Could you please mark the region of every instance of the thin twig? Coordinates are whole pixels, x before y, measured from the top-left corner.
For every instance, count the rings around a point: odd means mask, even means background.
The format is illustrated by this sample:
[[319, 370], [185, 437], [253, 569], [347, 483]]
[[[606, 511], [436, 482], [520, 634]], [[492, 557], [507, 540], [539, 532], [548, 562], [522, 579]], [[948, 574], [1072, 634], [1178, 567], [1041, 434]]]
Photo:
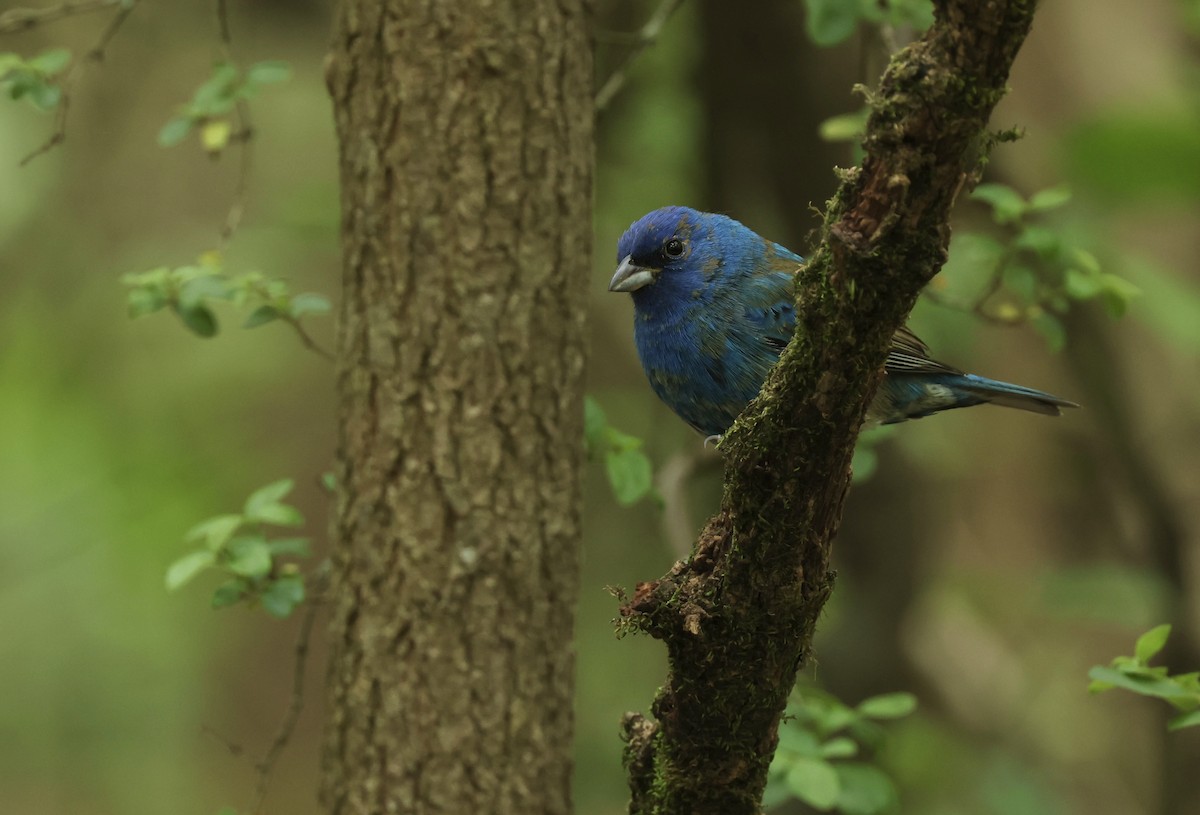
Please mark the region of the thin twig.
[[[65, 141], [68, 112], [76, 81], [84, 63], [102, 63], [107, 48], [137, 4], [137, 0], [122, 6], [112, 17], [93, 46], [80, 59], [74, 60], [59, 84], [61, 95], [56, 111], [54, 131], [43, 143], [19, 161], [19, 166], [25, 166], [38, 157], [48, 152]], [[95, 8], [116, 5], [111, 0], [107, 0], [104, 4]], [[85, 10], [95, 10], [90, 7]]]
[[644, 51], [656, 42], [669, 18], [682, 4], [683, 0], [662, 0], [659, 6], [638, 33], [623, 61], [608, 77], [596, 95], [595, 102], [595, 109], [597, 116], [603, 113], [628, 80], [628, 73], [631, 66]]
[[122, 0], [69, 0], [56, 6], [41, 8], [15, 8], [0, 14], [0, 35], [21, 33], [39, 25], [78, 15], [106, 9], [120, 4]]
[[295, 656], [291, 697], [288, 706], [275, 737], [263, 758], [257, 765], [259, 776], [256, 792], [256, 799], [252, 812], [258, 813], [262, 812], [272, 772], [276, 763], [289, 742], [303, 708], [305, 675], [311, 636], [317, 611], [323, 600], [328, 581], [329, 563], [327, 559], [315, 570], [311, 582], [312, 594], [303, 615], [294, 649]]
[[331, 362], [337, 361], [335, 355], [316, 342], [305, 330], [297, 318], [290, 317], [283, 318], [292, 326], [305, 347], [322, 357]]
[[[234, 130], [238, 134], [239, 162], [233, 197], [220, 231], [218, 249], [224, 251], [239, 226], [245, 211], [252, 160], [252, 144], [254, 133], [248, 104], [245, 99], [238, 98], [234, 109], [235, 125]], [[227, 0], [216, 0], [215, 10], [222, 60], [231, 65], [236, 65], [232, 50], [232, 41]]]

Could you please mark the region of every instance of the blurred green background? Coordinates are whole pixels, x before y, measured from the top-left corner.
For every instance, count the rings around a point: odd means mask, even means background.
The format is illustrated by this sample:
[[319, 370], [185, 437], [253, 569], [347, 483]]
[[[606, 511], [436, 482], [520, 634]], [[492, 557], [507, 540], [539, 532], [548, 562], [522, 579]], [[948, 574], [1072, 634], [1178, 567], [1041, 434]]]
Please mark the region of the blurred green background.
[[[944, 307], [922, 302], [911, 324], [949, 364], [1072, 397], [1086, 406], [1057, 421], [986, 407], [903, 425], [879, 446], [879, 469], [851, 493], [836, 550], [838, 588], [821, 625], [811, 676], [849, 703], [878, 692], [910, 689], [921, 699], [918, 714], [894, 725], [880, 762], [898, 780], [905, 813], [1056, 814], [1200, 813], [1200, 728], [1167, 735], [1165, 709], [1147, 698], [1085, 694], [1087, 668], [1129, 651], [1137, 633], [1161, 621], [1176, 624], [1165, 658], [1175, 670], [1200, 669], [1200, 276], [1200, 3], [1063, 0], [1043, 6], [994, 123], [1026, 127], [1027, 137], [996, 152], [986, 177], [1028, 193], [1066, 181], [1076, 196], [1051, 222], [1144, 292], [1121, 321], [1086, 302], [1066, 317], [1067, 347], [1057, 354], [1029, 327], [1001, 328]], [[317, 481], [334, 453], [332, 370], [279, 325], [242, 333], [230, 312], [217, 339], [198, 341], [166, 315], [127, 321], [121, 273], [189, 262], [214, 245], [237, 178], [233, 156], [212, 162], [193, 143], [161, 150], [155, 134], [205, 77], [218, 53], [215, 22], [206, 4], [145, 4], [74, 89], [66, 145], [22, 168], [17, 161], [50, 133], [54, 117], [10, 101], [0, 107], [0, 794], [6, 812], [207, 814], [253, 801], [254, 769], [288, 703], [296, 622], [209, 608], [205, 584], [168, 596], [161, 578], [194, 521], [234, 508], [252, 488], [294, 474], [309, 533], [322, 542], [330, 508]], [[614, 640], [615, 602], [603, 589], [659, 576], [717, 503], [720, 461], [647, 390], [632, 346], [629, 298], [606, 293], [618, 234], [644, 211], [673, 202], [726, 212], [801, 253], [850, 147], [820, 140], [819, 123], [860, 107], [850, 85], [875, 79], [883, 58], [869, 31], [831, 49], [807, 41], [801, 0], [741, 4], [696, 0], [683, 6], [598, 126], [590, 389], [615, 425], [646, 440], [667, 505], [616, 506], [599, 466], [588, 468], [578, 675], [577, 803], [579, 815], [616, 815], [626, 806], [617, 723], [624, 710], [646, 709], [664, 673], [662, 648], [647, 639]], [[288, 59], [295, 77], [253, 101], [257, 138], [246, 217], [226, 256], [230, 269], [256, 269], [336, 298], [339, 288], [336, 146], [320, 69], [329, 37], [327, 1], [233, 3], [234, 50], [240, 60]], [[268, 811], [315, 814], [324, 652], [320, 646], [309, 663], [310, 692], [297, 735], [275, 772]], [[0, 39], [0, 49], [31, 55], [54, 45], [87, 50], [103, 23], [93, 15]], [[602, 31], [635, 31], [656, 3], [601, 0]], [[970, 201], [959, 208], [957, 229], [989, 231], [987, 208]], [[622, 56], [624, 47], [600, 37], [596, 69], [602, 77]], [[946, 285], [972, 272], [952, 254]], [[328, 345], [333, 331], [328, 319], [312, 329]]]

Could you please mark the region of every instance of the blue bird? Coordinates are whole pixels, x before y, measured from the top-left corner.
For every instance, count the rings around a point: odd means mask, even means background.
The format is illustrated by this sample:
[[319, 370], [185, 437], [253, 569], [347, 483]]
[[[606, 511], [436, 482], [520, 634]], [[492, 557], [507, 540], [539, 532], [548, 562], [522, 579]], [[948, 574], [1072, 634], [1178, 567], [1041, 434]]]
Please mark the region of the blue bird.
[[[803, 258], [726, 216], [673, 205], [650, 212], [632, 224], [618, 242], [618, 265], [608, 290], [630, 293], [634, 302], [635, 342], [643, 368], [655, 394], [698, 432], [710, 437], [721, 436], [759, 389], [795, 330], [794, 275]], [[905, 327], [895, 333], [885, 366], [886, 375], [867, 414], [868, 424], [891, 424], [950, 409], [990, 403], [1048, 415], [1060, 415], [1060, 408], [1078, 405], [1044, 392], [965, 373], [930, 358], [926, 345]]]

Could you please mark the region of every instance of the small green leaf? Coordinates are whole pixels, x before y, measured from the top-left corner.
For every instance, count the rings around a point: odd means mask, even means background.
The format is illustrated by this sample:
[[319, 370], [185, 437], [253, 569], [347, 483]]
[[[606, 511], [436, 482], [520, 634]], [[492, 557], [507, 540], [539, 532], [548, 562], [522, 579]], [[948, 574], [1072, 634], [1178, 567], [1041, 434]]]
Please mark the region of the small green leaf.
[[1074, 268], [1066, 268], [1064, 275], [1064, 289], [1069, 297], [1079, 300], [1085, 300], [1097, 296], [1102, 290], [1102, 285], [1099, 276]]
[[1029, 211], [1044, 211], [1062, 207], [1071, 200], [1071, 191], [1069, 185], [1064, 184], [1038, 191], [1029, 199]]
[[584, 435], [589, 457], [597, 455], [604, 447], [606, 437], [605, 432], [607, 425], [607, 419], [603, 410], [592, 396], [586, 396], [584, 403]]
[[270, 305], [261, 305], [252, 312], [244, 322], [242, 327], [248, 329], [257, 327], [279, 319], [282, 315], [276, 308]]
[[249, 587], [242, 579], [235, 579], [225, 582], [216, 588], [211, 599], [211, 606], [215, 609], [229, 606], [235, 604], [246, 595]]
[[778, 733], [778, 746], [779, 750], [790, 752], [800, 756], [815, 758], [821, 758], [821, 745], [816, 736], [796, 722], [790, 722], [780, 726]]
[[787, 774], [786, 783], [796, 797], [818, 810], [827, 811], [833, 808], [841, 793], [840, 779], [833, 766], [823, 760], [806, 758], [798, 758], [792, 765]]
[[1034, 252], [1043, 258], [1050, 259], [1054, 258], [1063, 249], [1063, 240], [1060, 231], [1041, 225], [1030, 225], [1024, 227], [1014, 240], [1015, 245], [1019, 248]]
[[198, 573], [214, 564], [214, 553], [208, 550], [199, 550], [188, 553], [171, 564], [166, 573], [165, 580], [166, 588], [170, 591], [174, 591], [188, 582]]
[[1005, 286], [1011, 291], [1016, 294], [1026, 303], [1036, 302], [1038, 282], [1036, 273], [1031, 267], [1020, 263], [1009, 263], [1003, 270], [1002, 279]]
[[1066, 343], [1066, 331], [1061, 321], [1056, 317], [1043, 311], [1034, 315], [1030, 321], [1033, 326], [1045, 339], [1050, 350], [1058, 352], [1064, 348]]
[[177, 305], [174, 309], [187, 328], [200, 337], [211, 338], [217, 334], [218, 326], [215, 316], [206, 306], [199, 305], [186, 309]]
[[820, 748], [820, 753], [823, 758], [847, 758], [855, 756], [858, 751], [858, 744], [852, 739], [845, 737], [836, 737], [822, 744]]
[[195, 124], [195, 120], [189, 116], [179, 115], [169, 120], [160, 131], [157, 138], [159, 145], [163, 147], [169, 147], [177, 144], [187, 137]]
[[830, 46], [842, 42], [851, 36], [856, 29], [860, 14], [861, 7], [859, 3], [842, 0], [804, 0], [807, 9], [806, 22], [806, 29], [812, 42], [820, 46]]
[[130, 318], [135, 318], [155, 312], [165, 307], [168, 301], [164, 294], [161, 290], [148, 288], [137, 288], [130, 291], [127, 296], [128, 306], [128, 311]]
[[1176, 715], [1168, 722], [1168, 729], [1172, 731], [1183, 729], [1189, 727], [1200, 726], [1200, 709]]
[[1141, 290], [1130, 282], [1116, 275], [1108, 274], [1102, 274], [1100, 279], [1104, 301], [1110, 313], [1115, 317], [1122, 316], [1131, 300], [1141, 295]]
[[1170, 679], [1158, 678], [1143, 674], [1133, 674], [1110, 667], [1094, 666], [1088, 673], [1088, 677], [1096, 682], [1105, 683], [1142, 695], [1170, 700], [1191, 698], [1192, 694]]
[[865, 131], [867, 120], [871, 111], [870, 107], [865, 107], [855, 112], [842, 114], [828, 118], [819, 124], [819, 135], [822, 140], [830, 142], [855, 141], [861, 139]]
[[31, 85], [29, 92], [30, 101], [40, 110], [47, 111], [54, 109], [61, 102], [62, 90], [58, 85], [42, 82], [38, 82]]
[[282, 61], [262, 61], [249, 66], [246, 77], [248, 82], [256, 84], [265, 84], [283, 82], [291, 79], [291, 69], [289, 63]]
[[1171, 624], [1162, 624], [1151, 629], [1140, 636], [1136, 642], [1134, 656], [1139, 662], [1146, 664], [1164, 648], [1172, 629]]
[[992, 206], [994, 220], [999, 224], [1006, 224], [1014, 222], [1020, 219], [1028, 209], [1028, 205], [1021, 195], [1009, 186], [997, 183], [979, 184], [971, 194], [971, 198], [985, 202]]
[[856, 708], [860, 713], [870, 718], [881, 719], [888, 719], [899, 718], [909, 715], [917, 707], [917, 700], [913, 694], [905, 692], [895, 692], [871, 697], [860, 703]]
[[281, 503], [260, 505], [253, 510], [246, 513], [248, 519], [257, 522], [280, 526], [300, 526], [305, 522], [301, 513], [294, 507]]
[[321, 484], [329, 493], [336, 493], [337, 489], [337, 476], [332, 472], [324, 472], [321, 477]]
[[66, 49], [53, 49], [44, 52], [29, 60], [27, 66], [45, 75], [52, 75], [57, 74], [66, 68], [71, 59], [71, 51]]
[[245, 511], [247, 515], [252, 514], [258, 507], [270, 504], [275, 504], [288, 495], [294, 487], [294, 481], [288, 477], [271, 483], [260, 488], [251, 494], [245, 502]]
[[898, 802], [898, 795], [890, 778], [874, 765], [857, 762], [847, 762], [834, 765], [839, 779], [841, 791], [836, 803], [837, 809], [844, 815], [875, 815], [891, 808]]
[[180, 307], [184, 309], [191, 309], [202, 304], [206, 299], [227, 299], [231, 292], [229, 282], [224, 276], [218, 275], [206, 274], [188, 280], [181, 286], [179, 294]]
[[285, 538], [283, 539], [276, 539], [268, 541], [268, 546], [272, 556], [288, 555], [298, 557], [309, 557], [311, 553], [310, 542], [307, 538]]
[[652, 485], [652, 466], [648, 457], [641, 450], [627, 448], [608, 451], [605, 459], [607, 475], [615, 497], [619, 504], [626, 506], [633, 504], [650, 492]]
[[203, 540], [208, 548], [213, 551], [220, 549], [229, 540], [242, 524], [244, 520], [242, 515], [226, 514], [210, 518], [195, 525], [185, 534], [185, 540], [191, 542]]
[[298, 318], [306, 314], [327, 314], [331, 309], [330, 302], [323, 296], [313, 293], [303, 293], [293, 297], [289, 305], [289, 313], [294, 318]]
[[264, 610], [279, 618], [287, 618], [304, 599], [305, 593], [303, 578], [297, 575], [290, 575], [274, 580], [262, 595], [261, 599]]
[[260, 537], [245, 536], [232, 539], [227, 545], [228, 559], [225, 564], [229, 570], [243, 577], [256, 578], [264, 577], [270, 572], [272, 565], [272, 558], [270, 550], [265, 540]]

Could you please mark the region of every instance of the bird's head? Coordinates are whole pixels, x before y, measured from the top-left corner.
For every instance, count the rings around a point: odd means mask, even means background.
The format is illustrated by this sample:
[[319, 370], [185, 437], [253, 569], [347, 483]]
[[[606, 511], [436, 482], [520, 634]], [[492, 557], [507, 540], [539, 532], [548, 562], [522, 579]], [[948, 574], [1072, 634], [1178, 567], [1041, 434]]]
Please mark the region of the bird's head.
[[618, 267], [609, 284], [609, 291], [635, 293], [635, 300], [686, 298], [690, 300], [703, 299], [707, 288], [720, 274], [724, 264], [724, 255], [733, 243], [730, 232], [746, 228], [726, 216], [700, 212], [686, 207], [670, 206], [650, 212], [632, 224], [618, 241]]

